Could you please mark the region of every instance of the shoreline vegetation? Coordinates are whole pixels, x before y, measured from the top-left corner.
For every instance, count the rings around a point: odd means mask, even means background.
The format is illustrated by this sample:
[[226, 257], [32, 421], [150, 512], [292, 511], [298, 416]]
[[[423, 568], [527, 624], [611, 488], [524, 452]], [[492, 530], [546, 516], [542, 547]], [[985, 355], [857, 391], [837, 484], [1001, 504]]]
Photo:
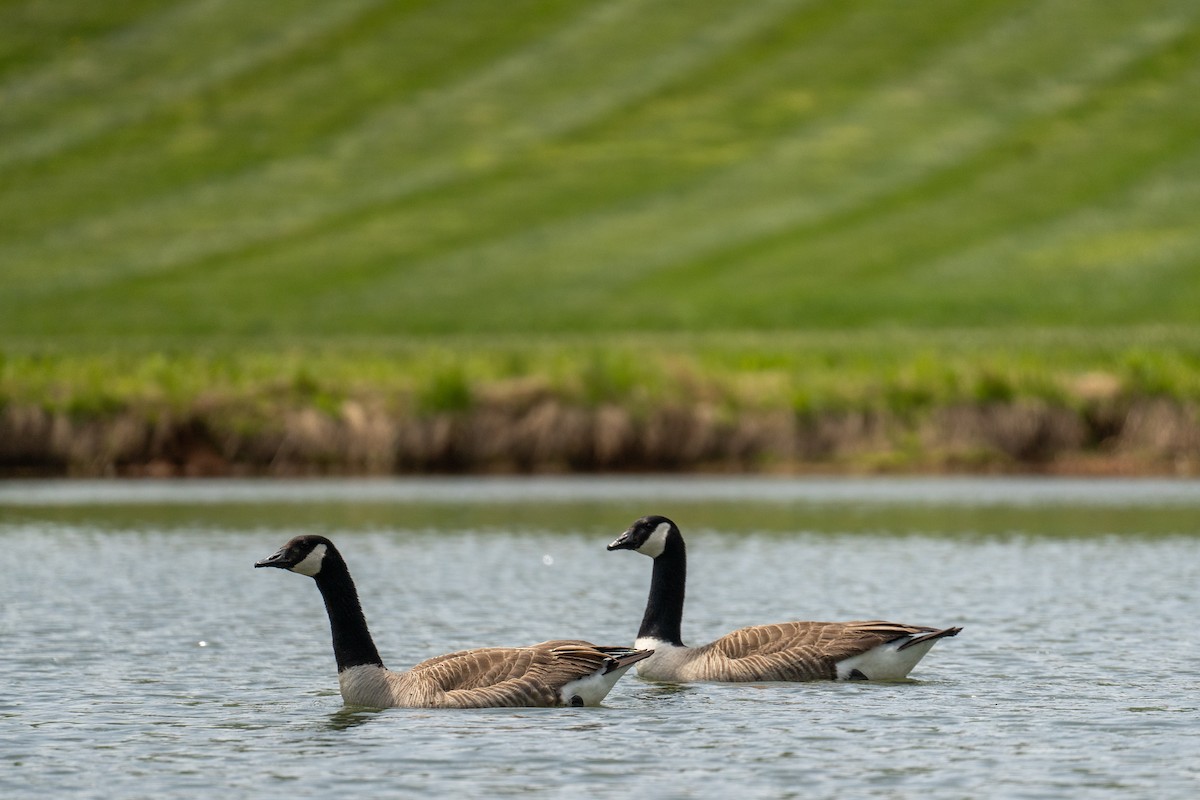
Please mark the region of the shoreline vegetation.
[[1200, 341], [1186, 328], [981, 334], [972, 332], [743, 335], [605, 340], [603, 346], [586, 339], [466, 339], [216, 348], [19, 348], [0, 353], [0, 477], [41, 476], [101, 477], [252, 476], [635, 472], [888, 473], [1031, 473], [1097, 475], [1200, 475]]
[[742, 3], [567, 0], [553, 3], [104, 3], [64, 0], [0, 4], [0, 476], [355, 475], [554, 472], [1009, 473], [1200, 475], [1200, 5], [1194, 2]]

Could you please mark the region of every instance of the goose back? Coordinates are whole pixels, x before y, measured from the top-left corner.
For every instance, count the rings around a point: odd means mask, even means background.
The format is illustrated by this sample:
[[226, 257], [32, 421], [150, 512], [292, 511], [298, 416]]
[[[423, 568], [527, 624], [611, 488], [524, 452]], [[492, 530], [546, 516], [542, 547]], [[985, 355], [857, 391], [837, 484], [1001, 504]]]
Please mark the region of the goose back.
[[[862, 669], [857, 677], [891, 679], [903, 676], [920, 658], [936, 638], [958, 634], [958, 628], [939, 629], [880, 621], [816, 622], [803, 621], [750, 626], [736, 630], [706, 645], [692, 648], [658, 646], [654, 656], [639, 666], [639, 676], [653, 680], [692, 681], [698, 680], [732, 682], [834, 680], [851, 676], [855, 667], [845, 668], [846, 661], [888, 645], [892, 657], [884, 662], [888, 668], [877, 667], [873, 676]], [[929, 644], [920, 651], [913, 650], [901, 655], [917, 637]], [[638, 644], [644, 646], [649, 642], [640, 640]]]
[[379, 707], [470, 708], [485, 707], [530, 707], [597, 704], [629, 667], [650, 654], [626, 648], [601, 648], [582, 641], [554, 641], [523, 647], [478, 648], [446, 654], [421, 662], [407, 671], [399, 672], [368, 665], [341, 671], [339, 681], [346, 704]]

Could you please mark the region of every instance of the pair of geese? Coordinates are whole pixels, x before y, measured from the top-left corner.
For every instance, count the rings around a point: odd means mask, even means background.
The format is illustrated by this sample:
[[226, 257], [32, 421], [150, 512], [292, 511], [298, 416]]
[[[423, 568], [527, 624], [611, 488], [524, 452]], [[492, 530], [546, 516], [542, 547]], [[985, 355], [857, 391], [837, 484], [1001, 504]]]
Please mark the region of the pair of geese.
[[607, 550], [634, 550], [654, 559], [653, 574], [647, 607], [633, 648], [601, 646], [578, 640], [555, 640], [524, 647], [471, 649], [431, 658], [402, 673], [386, 669], [372, 640], [348, 566], [331, 541], [315, 534], [296, 537], [255, 567], [277, 567], [312, 577], [323, 597], [329, 618], [342, 698], [347, 705], [374, 707], [472, 708], [483, 707], [574, 706], [599, 704], [619, 679], [635, 663], [642, 678], [667, 682], [708, 681], [730, 682], [870, 679], [902, 680], [939, 638], [957, 635], [960, 627], [936, 628], [878, 621], [832, 622], [790, 622], [742, 628], [701, 647], [685, 647], [680, 632], [686, 582], [686, 548], [677, 524], [662, 516], [649, 516], [636, 520]]

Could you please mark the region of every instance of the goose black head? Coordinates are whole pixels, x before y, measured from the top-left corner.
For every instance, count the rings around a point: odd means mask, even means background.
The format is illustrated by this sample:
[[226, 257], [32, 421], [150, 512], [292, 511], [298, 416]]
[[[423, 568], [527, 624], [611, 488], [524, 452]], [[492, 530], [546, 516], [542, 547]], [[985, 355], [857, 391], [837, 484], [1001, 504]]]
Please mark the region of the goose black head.
[[669, 538], [680, 538], [681, 535], [676, 525], [669, 519], [660, 515], [648, 515], [637, 520], [620, 536], [606, 547], [610, 551], [622, 549], [631, 550], [656, 558], [664, 552]]
[[292, 539], [285, 544], [274, 554], [257, 562], [254, 567], [275, 567], [314, 577], [319, 573], [327, 553], [333, 549], [332, 543], [324, 537], [315, 535], [302, 535]]

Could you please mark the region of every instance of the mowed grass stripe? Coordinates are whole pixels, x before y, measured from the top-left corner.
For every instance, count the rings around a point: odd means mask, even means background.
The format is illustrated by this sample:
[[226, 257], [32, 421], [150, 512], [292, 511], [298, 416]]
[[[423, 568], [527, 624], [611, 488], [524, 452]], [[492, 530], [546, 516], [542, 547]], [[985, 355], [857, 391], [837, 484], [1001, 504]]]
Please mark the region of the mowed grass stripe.
[[[179, 106], [163, 105], [126, 131], [120, 126], [49, 164], [48, 181], [24, 161], [0, 195], [0, 208], [19, 222], [0, 238], [0, 331], [233, 333], [348, 332], [359, 334], [897, 325], [1195, 322], [1196, 212], [1170, 202], [1191, 195], [1194, 181], [1171, 171], [1200, 153], [1195, 103], [1197, 29], [1195, 4], [1167, 2], [1107, 9], [1085, 3], [887, 5], [784, 2], [738, 6], [629, 0], [611, 4], [519, 4], [496, 30], [451, 37], [450, 7], [407, 5], [393, 16], [369, 3], [338, 17], [314, 4], [293, 4], [298, 33], [261, 30], [262, 19], [248, 12], [228, 74], [198, 90], [169, 68], [143, 99], [183, 93]], [[302, 99], [338, 95], [336, 81], [389, 64], [401, 75], [410, 63], [439, 65], [429, 83], [346, 82], [352, 102], [292, 139], [285, 120], [307, 120]], [[414, 29], [453, 44], [442, 59], [403, 51]], [[255, 106], [271, 124], [258, 138], [241, 136]], [[180, 64], [201, 59], [203, 44], [180, 40]], [[1099, 220], [1108, 245], [1086, 246]], [[127, 76], [154, 45], [111, 74]], [[462, 1], [453, 8], [464, 15], [483, 7]], [[118, 107], [128, 90], [110, 88]], [[1093, 299], [1078, 302], [1082, 280]]]
[[[226, 223], [233, 234], [242, 216], [230, 210], [257, 211], [260, 223], [268, 221], [269, 204], [305, 207], [317, 201], [349, 204], [337, 192], [358, 188], [339, 169], [337, 154], [343, 151], [371, 164], [381, 151], [368, 140], [350, 138], [345, 129], [390, 127], [379, 121], [379, 105], [404, 104], [395, 95], [362, 97], [341, 89], [342, 70], [336, 65], [284, 62], [267, 71], [272, 80], [212, 88], [209, 96], [190, 97], [171, 82], [154, 93], [176, 98], [174, 103], [140, 127], [123, 128], [101, 143], [97, 152], [82, 152], [76, 161], [51, 165], [51, 178], [58, 177], [58, 185], [40, 179], [31, 189], [75, 204], [64, 207], [63, 222], [69, 227], [75, 214], [85, 221], [61, 232], [54, 243], [61, 252], [60, 268], [69, 273], [75, 264], [74, 251], [99, 239], [143, 241], [147, 236], [145, 228], [162, 229], [173, 237], [191, 224], [209, 219]], [[431, 16], [442, 27], [407, 18], [400, 27], [425, 40], [444, 40], [447, 28], [462, 29], [444, 10]], [[342, 124], [331, 130], [312, 130], [311, 121], [346, 93], [355, 99], [354, 112], [343, 112]], [[381, 35], [368, 17], [357, 32], [337, 42], [339, 52], [359, 53], [365, 44], [357, 37]], [[488, 38], [479, 35], [460, 44], [465, 51], [482, 50], [484, 67], [506, 42], [493, 37], [492, 50], [477, 46]], [[282, 89], [287, 96], [290, 82], [298, 79], [291, 68], [300, 67], [299, 79], [309, 84], [308, 94], [282, 104], [275, 95]], [[416, 122], [431, 110], [423, 107], [411, 110], [411, 120], [390, 120], [404, 130], [419, 127]], [[305, 37], [294, 37], [292, 56], [311, 62]], [[286, 17], [277, 37], [288, 42], [296, 21]], [[441, 52], [443, 63], [462, 66], [465, 54]], [[11, 197], [14, 213], [32, 199]], [[307, 138], [292, 144], [295, 130], [309, 130]], [[425, 74], [432, 53], [413, 67]], [[410, 51], [402, 42], [392, 44], [407, 56]], [[143, 258], [152, 262], [160, 256], [153, 250]], [[195, 56], [202, 59], [207, 50], [201, 46]], [[411, 153], [412, 147], [398, 147], [398, 152]], [[397, 80], [397, 89], [413, 89]], [[116, 248], [116, 260], [126, 251]]]
[[[273, 162], [249, 174], [234, 176], [229, 183], [204, 182], [181, 196], [147, 198], [146, 206], [122, 205], [111, 219], [96, 221], [59, 240], [62, 272], [79, 275], [71, 269], [80, 249], [87, 246], [93, 263], [104, 258], [90, 240], [98, 230], [113, 247], [111, 263], [94, 271], [99, 276], [122, 271], [140, 273], [166, 262], [172, 267], [187, 266], [188, 257], [203, 261], [231, 247], [251, 245], [319, 225], [327, 214], [338, 218], [365, 213], [371, 206], [447, 180], [471, 168], [454, 148], [469, 140], [474, 126], [459, 124], [472, 113], [473, 104], [493, 94], [523, 99], [521, 83], [544, 84], [553, 72], [527, 52], [547, 53], [551, 61], [573, 51], [597, 34], [597, 22], [589, 17], [555, 33], [550, 44], [539, 41], [468, 79], [465, 83], [421, 96], [415, 106], [375, 108], [359, 126], [322, 145], [327, 151], [351, 153], [348, 165], [316, 166], [310, 157]], [[551, 131], [578, 116], [579, 101], [565, 102], [575, 90], [556, 87], [547, 108], [520, 106], [522, 116], [506, 122], [489, 138], [504, 147], [506, 138], [519, 147], [538, 123]], [[431, 161], [399, 166], [394, 174], [380, 169], [380, 163], [399, 154], [414, 160], [419, 155], [402, 136], [420, 126], [423, 138], [448, 154], [430, 153]], [[122, 242], [146, 239], [151, 224], [171, 238], [171, 243], [149, 248], [131, 259]], [[622, 102], [620, 93], [647, 92], [649, 74], [643, 71], [639, 81], [612, 81], [609, 104]], [[219, 240], [207, 234], [204, 220], [225, 215], [236, 205], [260, 212], [226, 220]], [[729, 35], [728, 14], [713, 25], [707, 43]], [[622, 21], [631, 25], [644, 3], [629, 3]], [[678, 68], [670, 52], [658, 57], [666, 63], [664, 81]], [[698, 53], [707, 52], [708, 47], [688, 43], [685, 49]], [[623, 28], [613, 27], [611, 40], [623, 34]], [[645, 37], [647, 50], [656, 45], [652, 37]], [[751, 18], [766, 23], [760, 10]], [[335, 184], [321, 187], [322, 175]], [[595, 90], [582, 93], [583, 97], [596, 96]], [[664, 19], [673, 17], [661, 8]], [[84, 283], [90, 290], [96, 280]], [[630, 47], [627, 35], [621, 44]]]
[[[665, 226], [669, 233], [661, 238], [657, 245], [662, 251], [677, 254], [685, 259], [697, 255], [681, 244], [679, 236], [689, 236], [703, 237], [708, 241], [728, 241], [723, 235], [726, 227], [743, 233], [756, 231], [756, 222], [760, 225], [779, 218], [779, 209], [755, 207], [749, 211], [732, 210], [728, 215], [728, 219], [721, 220], [716, 210], [711, 210], [712, 220], [674, 220], [675, 224]], [[607, 224], [594, 226], [595, 231], [603, 229], [613, 232], [615, 240], [630, 243], [630, 263], [637, 265], [636, 271], [642, 274], [655, 263], [653, 256], [657, 251], [655, 243], [649, 243], [635, 235], [629, 235], [629, 230], [616, 225]], [[741, 284], [754, 282], [747, 281], [745, 253], [739, 253], [737, 258], [730, 258], [718, 264], [713, 272], [730, 277], [729, 281]], [[941, 180], [946, 187], [974, 177], [971, 172], [982, 172], [995, 166], [992, 162], [995, 153], [984, 151], [981, 160], [983, 166], [968, 163], [964, 169], [961, 163], [952, 164], [956, 170], [955, 180]], [[732, 187], [717, 183], [710, 195], [713, 209], [728, 208], [728, 198], [736, 195]], [[911, 184], [901, 185], [900, 202], [894, 204], [900, 207], [906, 207], [916, 193]], [[582, 254], [596, 253], [600, 241], [568, 246], [563, 250], [575, 250]], [[763, 285], [768, 295], [778, 293], [780, 285], [769, 281], [770, 275], [764, 275]], [[856, 222], [874, 215], [852, 207], [853, 216]], [[798, 263], [830, 264], [833, 259], [797, 259]], [[1011, 144], [1003, 139], [993, 145], [992, 150], [1004, 151]], [[765, 265], [764, 272], [778, 272], [778, 260], [774, 260]], [[551, 243], [563, 241], [562, 237], [546, 235], [541, 237], [541, 241]], [[901, 249], [904, 239], [898, 236], [889, 240], [896, 243], [896, 248]], [[722, 297], [738, 297], [740, 293], [733, 291], [728, 294], [721, 292]], [[649, 232], [645, 238], [653, 237], [653, 225], [647, 225]], [[495, 263], [498, 259], [484, 258], [479, 259], [486, 263]], [[659, 297], [670, 296], [664, 293], [672, 287], [668, 285], [660, 287], [665, 291]], [[878, 207], [881, 203], [872, 209], [878, 214], [887, 209]], [[764, 297], [763, 307], [770, 307], [769, 297]], [[856, 248], [851, 245], [840, 252], [852, 252]], [[787, 197], [780, 201], [782, 209], [786, 209]], [[945, 220], [954, 220], [954, 214], [947, 213]], [[690, 285], [695, 288], [701, 281], [691, 281]], [[445, 264], [437, 264], [438, 272], [444, 268]], [[882, 199], [886, 202], [892, 199], [885, 194]], [[913, 163], [909, 160], [898, 159], [902, 163]], [[636, 258], [634, 251], [639, 251], [641, 258]], [[955, 198], [955, 203], [961, 202], [961, 198]], [[920, 236], [913, 238], [920, 242]], [[591, 270], [582, 269], [585, 274]], [[675, 285], [683, 285], [682, 280]], [[777, 168], [775, 172], [783, 172]], [[938, 180], [943, 176], [935, 176]]]
[[325, 5], [299, 0], [266, 7], [223, 0], [202, 0], [173, 4], [146, 14], [131, 24], [89, 41], [71, 40], [65, 52], [31, 75], [20, 75], [0, 86], [0, 101], [6, 105], [7, 128], [16, 132], [0, 158], [0, 166], [59, 158], [74, 149], [90, 150], [94, 158], [114, 143], [124, 146], [137, 139], [136, 128], [155, 128], [171, 110], [202, 99], [243, 75], [258, 70], [372, 4], [367, 0]]

